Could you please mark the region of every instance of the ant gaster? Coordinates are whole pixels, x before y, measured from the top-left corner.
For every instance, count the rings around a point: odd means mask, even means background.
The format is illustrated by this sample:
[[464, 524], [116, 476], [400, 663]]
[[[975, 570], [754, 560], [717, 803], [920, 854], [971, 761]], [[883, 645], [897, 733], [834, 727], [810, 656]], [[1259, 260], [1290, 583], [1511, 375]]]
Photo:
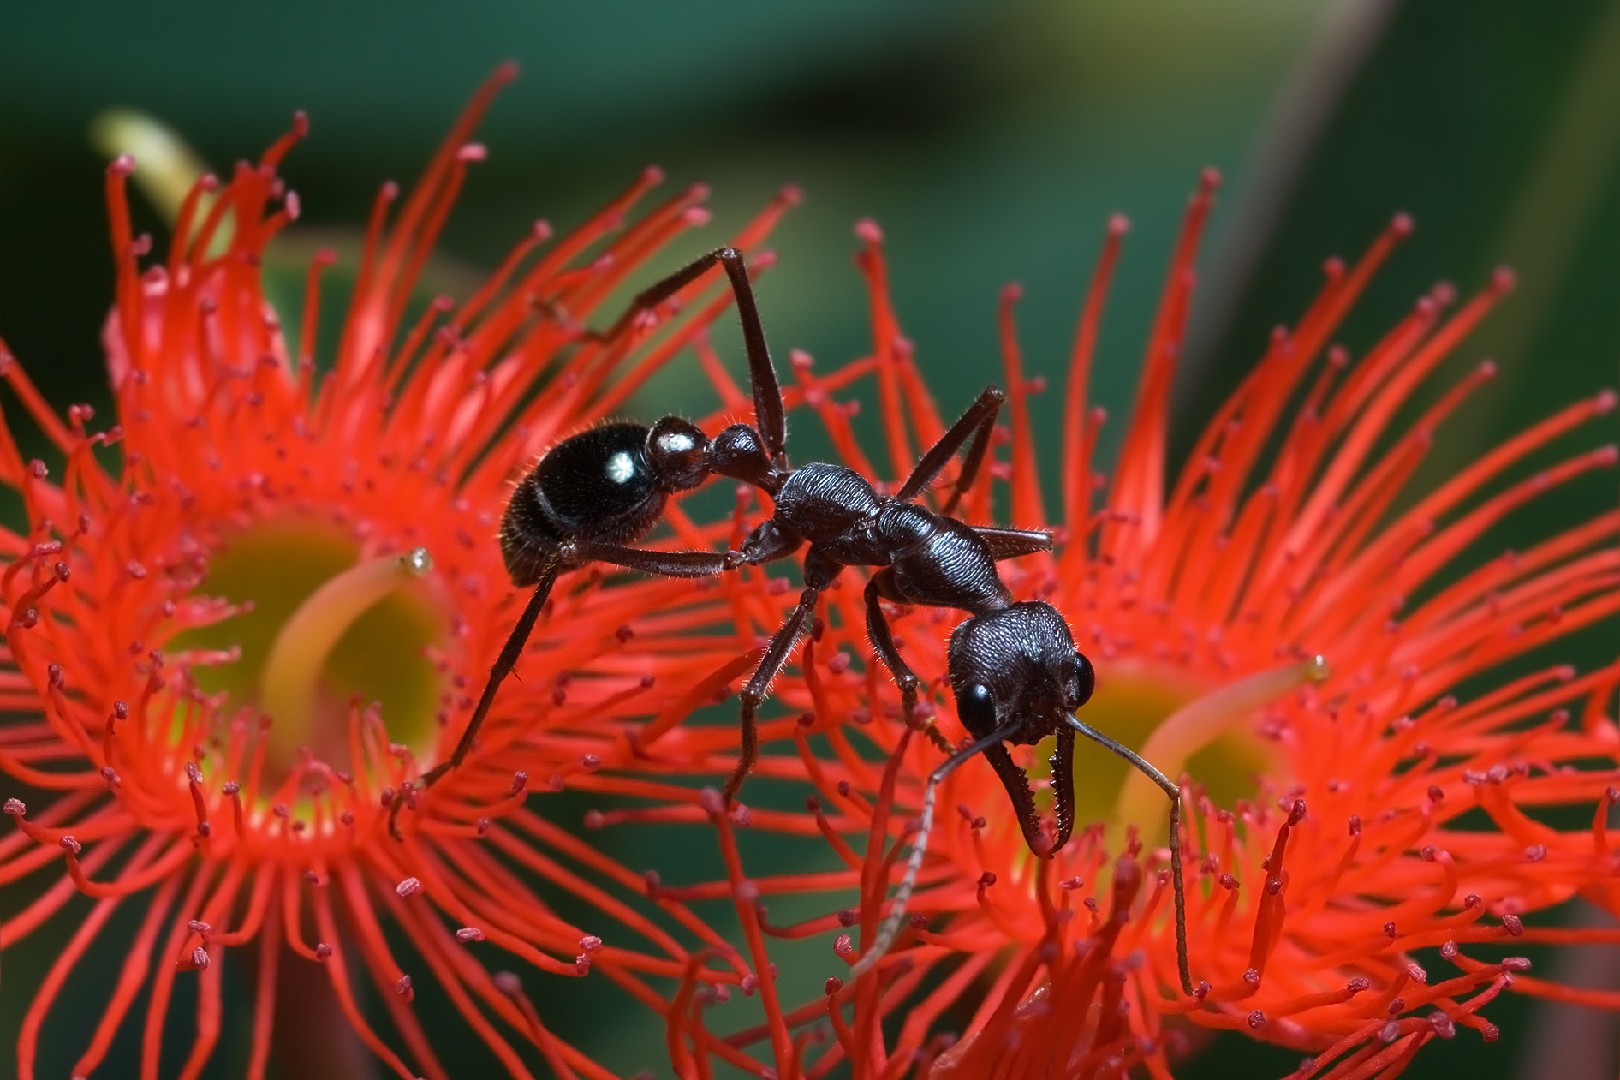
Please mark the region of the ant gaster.
[[[906, 722], [912, 722], [920, 682], [895, 645], [881, 602], [952, 608], [970, 613], [949, 639], [948, 669], [959, 718], [973, 738], [932, 771], [925, 786], [919, 828], [889, 917], [850, 975], [856, 978], [878, 961], [894, 939], [925, 854], [937, 788], [959, 766], [982, 753], [1003, 782], [1030, 850], [1048, 857], [1068, 843], [1074, 823], [1073, 752], [1076, 732], [1097, 743], [1145, 773], [1171, 799], [1170, 840], [1179, 975], [1185, 991], [1192, 993], [1185, 939], [1185, 906], [1179, 838], [1181, 789], [1151, 764], [1074, 715], [1092, 695], [1095, 673], [1055, 608], [1042, 601], [1015, 602], [996, 569], [998, 561], [1050, 549], [1051, 537], [1044, 531], [969, 525], [951, 516], [982, 466], [1005, 393], [991, 385], [919, 461], [899, 489], [885, 497], [853, 469], [819, 461], [792, 469], [787, 462], [784, 405], [743, 257], [736, 249], [723, 246], [641, 292], [603, 338], [610, 338], [717, 265], [724, 268], [736, 301], [750, 374], [756, 425], [732, 424], [710, 442], [693, 424], [668, 416], [652, 425], [612, 424], [576, 435], [549, 451], [517, 486], [502, 523], [502, 551], [515, 584], [536, 588], [501, 654], [454, 754], [416, 782], [420, 791], [464, 760], [500, 683], [509, 674], [560, 571], [598, 561], [670, 576], [707, 576], [738, 566], [775, 562], [806, 546], [800, 600], [771, 640], [741, 695], [739, 762], [723, 788], [730, 803], [757, 759], [757, 708], [811, 622], [820, 595], [847, 566], [877, 567], [865, 589], [866, 623], [873, 649], [899, 685]], [[742, 481], [772, 496], [774, 511], [733, 553], [655, 552], [623, 546], [650, 531], [670, 493], [695, 487], [713, 473]], [[1051, 761], [1056, 832], [1045, 838], [1027, 775], [1013, 760], [1005, 744], [1029, 745], [1055, 733], [1058, 745]], [[967, 450], [954, 489], [938, 513], [915, 501], [963, 448]]]
[[[699, 486], [712, 474], [751, 476], [770, 464], [761, 454], [759, 431], [746, 425], [732, 425], [711, 442], [701, 429], [680, 417], [664, 416], [650, 427], [632, 422], [610, 422], [568, 437], [547, 451], [515, 487], [503, 515], [499, 535], [504, 564], [515, 586], [534, 590], [492, 666], [477, 703], [451, 755], [428, 770], [391, 801], [388, 824], [396, 840], [401, 807], [463, 763], [472, 750], [500, 686], [512, 672], [560, 574], [594, 562], [670, 577], [711, 577], [740, 563], [737, 553], [647, 550], [628, 546], [656, 525], [670, 496]], [[717, 263], [724, 265], [737, 300], [750, 353], [764, 350], [763, 334], [741, 254], [726, 247], [704, 257], [638, 295], [624, 315], [606, 333], [583, 332], [585, 337], [603, 341], [615, 338], [642, 313], [656, 307]], [[764, 381], [756, 380], [756, 415], [763, 431], [776, 431], [778, 456], [784, 427], [781, 396], [771, 370]]]

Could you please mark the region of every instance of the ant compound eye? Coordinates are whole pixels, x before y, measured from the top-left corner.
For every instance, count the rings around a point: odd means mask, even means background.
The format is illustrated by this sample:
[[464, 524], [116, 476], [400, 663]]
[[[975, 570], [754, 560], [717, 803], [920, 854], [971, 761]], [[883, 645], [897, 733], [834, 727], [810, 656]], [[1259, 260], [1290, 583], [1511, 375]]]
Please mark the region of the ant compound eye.
[[667, 491], [685, 490], [699, 486], [709, 474], [709, 443], [706, 435], [694, 425], [680, 418], [666, 416], [656, 422], [648, 434], [647, 455], [660, 487]]
[[975, 683], [964, 689], [957, 697], [958, 716], [964, 727], [975, 736], [985, 735], [997, 727], [994, 695], [986, 685]]
[[1095, 670], [1087, 655], [1077, 650], [1075, 655], [1077, 664], [1076, 679], [1078, 692], [1077, 697], [1073, 704], [1074, 709], [1084, 704], [1092, 697], [1095, 690]]

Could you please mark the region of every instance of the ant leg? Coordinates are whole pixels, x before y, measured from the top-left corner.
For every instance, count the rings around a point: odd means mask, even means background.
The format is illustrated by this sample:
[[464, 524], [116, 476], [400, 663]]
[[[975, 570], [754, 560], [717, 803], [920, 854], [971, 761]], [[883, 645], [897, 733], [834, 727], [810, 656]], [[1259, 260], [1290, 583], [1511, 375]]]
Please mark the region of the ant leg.
[[973, 441], [969, 448], [952, 492], [942, 508], [943, 516], [953, 516], [958, 505], [975, 482], [977, 474], [986, 456], [997, 413], [1004, 394], [997, 388], [998, 399], [995, 408], [975, 433]]
[[802, 591], [799, 603], [773, 637], [755, 672], [741, 692], [740, 726], [741, 743], [738, 763], [723, 787], [724, 799], [728, 805], [732, 803], [744, 780], [755, 764], [758, 755], [757, 708], [764, 699], [771, 683], [785, 664], [795, 645], [806, 629], [819, 597], [820, 589], [808, 586]]
[[1030, 530], [991, 526], [972, 526], [973, 531], [988, 545], [992, 560], [999, 561], [1035, 553], [1051, 551], [1053, 546], [1051, 534], [1041, 530]]
[[1005, 400], [1005, 392], [995, 386], [988, 386], [953, 425], [919, 460], [911, 474], [893, 497], [898, 501], [910, 501], [933, 481], [955, 453], [971, 439], [971, 444], [953, 492], [942, 512], [944, 516], [950, 516], [958, 502], [975, 478], [988, 448], [989, 439], [1000, 407]]
[[925, 785], [917, 832], [888, 916], [881, 925], [871, 944], [850, 970], [846, 981], [853, 982], [872, 969], [887, 952], [897, 936], [910, 896], [914, 889], [927, 848], [932, 826], [937, 788], [956, 768], [978, 754], [1001, 748], [1003, 739], [1017, 731], [1018, 723], [1014, 722], [997, 729], [957, 751], [931, 773]]
[[738, 565], [741, 555], [700, 551], [660, 551], [581, 540], [563, 545], [569, 564], [603, 563], [666, 577], [698, 577], [715, 576]]
[[706, 254], [659, 280], [635, 295], [625, 310], [606, 331], [593, 333], [593, 337], [605, 340], [615, 338], [627, 329], [641, 314], [651, 311], [699, 278], [718, 263], [720, 250]]
[[1180, 825], [1182, 798], [1179, 786], [1171, 781], [1158, 769], [1133, 751], [1081, 721], [1077, 716], [1065, 715], [1065, 721], [1068, 727], [1122, 758], [1161, 788], [1171, 800], [1169, 845], [1175, 905], [1175, 924], [1178, 970], [1183, 990], [1190, 996], [1193, 992], [1187, 949], [1185, 895], [1180, 836]]
[[628, 308], [600, 338], [605, 339], [617, 336], [642, 313], [655, 308], [718, 264], [724, 268], [736, 303], [749, 367], [757, 428], [773, 466], [785, 467], [785, 409], [777, 375], [772, 361], [744, 257], [736, 248], [727, 246], [708, 253], [637, 294]]
[[[758, 744], [756, 713], [772, 682], [785, 664], [795, 645], [808, 627], [820, 594], [843, 568], [822, 557], [813, 546], [806, 556], [803, 572], [804, 587], [798, 604], [774, 635], [757, 668], [741, 692], [740, 725], [741, 741], [739, 762], [723, 787], [723, 795], [728, 805], [733, 801], [745, 778], [757, 760]], [[768, 534], [780, 542], [785, 536], [779, 529]], [[768, 530], [763, 525], [756, 536]]]
[[762, 324], [742, 254], [734, 248], [725, 247], [715, 253], [724, 266], [734, 295], [744, 339], [754, 403], [756, 426], [772, 464], [779, 469], [786, 469], [786, 447], [785, 408], [777, 375], [768, 348]]
[[[740, 752], [738, 764], [724, 786], [724, 795], [727, 805], [731, 802], [757, 759], [757, 733], [755, 711], [770, 682], [783, 665], [795, 642], [802, 634], [819, 589], [809, 589], [809, 571], [807, 558], [806, 587], [799, 605], [773, 637], [765, 655], [743, 691], [740, 713]], [[803, 542], [778, 525], [774, 519], [768, 519], [755, 528], [743, 542], [740, 553], [743, 565], [758, 565], [782, 558], [796, 550]]]
[[[896, 648], [888, 621], [881, 609], [879, 587], [875, 577], [869, 580], [865, 590], [867, 631], [874, 649], [880, 661], [890, 670], [901, 693], [903, 721], [908, 728], [916, 729], [914, 718], [919, 680]], [[938, 748], [948, 755], [954, 752], [954, 748], [931, 721], [923, 729]]]
[[[552, 562], [543, 571], [529, 600], [492, 666], [484, 688], [469, 720], [450, 757], [434, 766], [415, 781], [415, 791], [424, 791], [444, 775], [460, 766], [472, 749], [479, 730], [491, 708], [498, 689], [512, 671], [526, 644], [561, 569], [560, 563]], [[402, 839], [398, 826], [398, 816], [407, 799], [402, 791], [396, 794], [389, 809], [388, 830], [396, 840]]]

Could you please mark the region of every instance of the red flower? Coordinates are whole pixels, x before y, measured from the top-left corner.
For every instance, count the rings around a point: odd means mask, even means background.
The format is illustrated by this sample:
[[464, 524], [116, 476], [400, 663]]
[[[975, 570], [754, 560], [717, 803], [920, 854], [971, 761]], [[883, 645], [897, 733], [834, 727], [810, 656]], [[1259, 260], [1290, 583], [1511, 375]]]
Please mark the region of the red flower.
[[[522, 601], [508, 585], [494, 534], [509, 484], [546, 445], [615, 411], [658, 365], [704, 330], [729, 298], [692, 306], [641, 346], [582, 339], [561, 317], [611, 319], [603, 299], [659, 248], [705, 217], [695, 189], [631, 218], [652, 172], [578, 231], [554, 241], [542, 222], [473, 297], [412, 305], [424, 261], [480, 147], [466, 141], [507, 69], [476, 97], [409, 198], [383, 189], [335, 355], [316, 366], [321, 257], [311, 269], [299, 339], [289, 341], [261, 286], [261, 253], [299, 208], [276, 171], [305, 124], [227, 181], [202, 180], [182, 205], [167, 258], [142, 268], [152, 244], [132, 234], [124, 189], [135, 162], [120, 158], [107, 173], [118, 295], [105, 332], [116, 418], [100, 431], [83, 405], [58, 415], [2, 348], [3, 375], [61, 460], [25, 462], [8, 426], [0, 426], [0, 483], [22, 496], [27, 529], [0, 532], [6, 649], [0, 687], [0, 761], [17, 830], [0, 841], [0, 882], [34, 895], [0, 930], [7, 947], [54, 919], [78, 925], [38, 985], [26, 989], [8, 972], [10, 999], [28, 999], [16, 1060], [20, 1075], [92, 1072], [145, 994], [142, 1076], [157, 1076], [178, 979], [195, 981], [195, 1035], [180, 1075], [198, 1076], [221, 1038], [222, 968], [241, 956], [255, 987], [247, 1074], [264, 1076], [281, 1011], [306, 998], [303, 1039], [329, 1062], [356, 1038], [400, 1076], [446, 1076], [411, 1003], [419, 990], [460, 1014], [505, 1069], [520, 1075], [543, 1059], [554, 1075], [608, 1075], [544, 1025], [511, 974], [490, 974], [485, 963], [538, 967], [545, 978], [602, 972], [640, 1000], [663, 1007], [646, 979], [688, 971], [691, 941], [736, 955], [680, 907], [645, 902], [643, 880], [524, 804], [525, 790], [635, 788], [602, 768], [642, 769], [640, 754], [734, 672], [740, 652], [725, 586], [578, 574], [564, 580], [527, 652], [528, 683], [508, 681], [474, 756], [403, 815], [406, 843], [390, 840], [383, 822], [392, 793], [449, 750]], [[132, 905], [144, 911], [94, 1014], [66, 1017], [61, 989], [114, 916]], [[525, 872], [586, 901], [605, 924], [577, 927], [546, 904]], [[46, 1025], [74, 1025], [73, 1063], [41, 1051]], [[713, 549], [724, 537], [669, 514], [682, 545]], [[377, 1026], [358, 1003], [370, 984], [389, 1016]], [[757, 245], [787, 198], [736, 238]], [[388, 926], [409, 937], [420, 955], [396, 955]], [[691, 754], [718, 740], [691, 736]]]
[[[1054, 603], [1098, 668], [1098, 689], [1083, 717], [1183, 781], [1191, 967], [1199, 992], [1186, 998], [1177, 985], [1163, 794], [1103, 752], [1081, 755], [1076, 838], [1050, 861], [1032, 856], [989, 765], [970, 761], [946, 779], [901, 946], [850, 987], [831, 981], [828, 1001], [772, 1011], [765, 1027], [721, 1042], [693, 1009], [673, 1023], [695, 1054], [770, 1034], [777, 1073], [818, 1075], [848, 1057], [857, 1076], [1045, 1077], [1120, 1076], [1134, 1063], [1161, 1077], [1197, 1029], [1234, 1030], [1312, 1054], [1299, 1075], [1382, 1076], [1461, 1027], [1496, 1035], [1479, 1010], [1503, 989], [1617, 1008], [1620, 998], [1524, 978], [1519, 944], [1615, 941], [1614, 932], [1537, 925], [1534, 915], [1579, 893], [1613, 901], [1619, 880], [1605, 825], [1617, 792], [1616, 672], [1525, 667], [1524, 657], [1620, 609], [1620, 513], [1609, 509], [1524, 551], [1481, 560], [1473, 551], [1481, 530], [1573, 478], [1615, 463], [1614, 447], [1578, 451], [1537, 472], [1526, 463], [1616, 402], [1607, 390], [1541, 421], [1430, 489], [1413, 480], [1436, 429], [1493, 371], [1484, 363], [1436, 398], [1418, 391], [1511, 283], [1505, 272], [1448, 316], [1452, 291], [1441, 286], [1361, 356], [1330, 343], [1345, 313], [1410, 223], [1399, 218], [1353, 267], [1330, 261], [1322, 293], [1213, 415], [1180, 474], [1166, 475], [1169, 393], [1192, 290], [1194, 253], [1215, 180], [1193, 198], [1147, 351], [1134, 415], [1112, 477], [1094, 476], [1093, 450], [1104, 415], [1084, 401], [1103, 300], [1126, 226], [1113, 223], [1080, 322], [1067, 386], [1059, 544], [1009, 573], [1013, 594]], [[803, 691], [785, 679], [779, 692], [829, 730], [830, 754], [801, 736], [799, 768], [820, 791], [812, 816], [755, 815], [754, 826], [830, 839], [845, 870], [748, 881], [734, 857], [731, 882], [746, 895], [859, 891], [858, 926], [834, 948], [847, 962], [873, 941], [906, 856], [905, 834], [941, 752], [893, 720], [895, 695], [875, 663], [850, 670], [849, 654], [868, 658], [859, 588], [829, 595], [825, 631], [803, 660]], [[860, 262], [872, 294], [878, 386], [889, 437], [884, 467], [897, 478], [944, 429], [890, 308], [877, 229], [863, 226]], [[1037, 469], [1009, 289], [1001, 308], [1009, 402], [1011, 523], [1027, 528], [1047, 521]], [[936, 688], [945, 685], [944, 642], [957, 612], [893, 611], [907, 660]], [[836, 1045], [808, 1069], [790, 1028], [830, 1020]], [[873, 474], [835, 406], [820, 409], [850, 465]], [[888, 762], [874, 761], [834, 721], [852, 715]], [[853, 911], [777, 931], [800, 937], [858, 921]], [[1586, 816], [1588, 828], [1553, 828], [1542, 813], [1562, 806]], [[953, 742], [964, 734], [941, 694], [937, 724]], [[940, 1018], [951, 1007], [968, 1017], [954, 1048]], [[984, 484], [964, 518], [992, 519]], [[1020, 758], [1036, 770], [1051, 751], [1042, 746]]]

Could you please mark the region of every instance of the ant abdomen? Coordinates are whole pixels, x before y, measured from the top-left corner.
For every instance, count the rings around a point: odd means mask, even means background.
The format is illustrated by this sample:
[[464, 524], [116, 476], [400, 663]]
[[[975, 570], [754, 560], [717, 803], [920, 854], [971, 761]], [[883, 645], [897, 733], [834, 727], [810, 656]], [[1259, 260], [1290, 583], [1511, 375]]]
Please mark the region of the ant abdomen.
[[650, 429], [637, 423], [607, 423], [572, 436], [551, 448], [518, 483], [504, 512], [500, 533], [501, 552], [514, 584], [521, 587], [534, 585], [562, 543], [586, 536], [618, 544], [641, 537], [659, 517], [665, 501], [655, 482], [645, 447]]
[[571, 542], [590, 541], [615, 545], [630, 543], [644, 536], [659, 521], [669, 494], [698, 486], [709, 474], [707, 437], [694, 425], [675, 417], [665, 417], [652, 427], [626, 421], [603, 424], [567, 438], [550, 449], [518, 483], [503, 516], [500, 538], [503, 557], [514, 584], [520, 587], [534, 585], [558, 558], [558, 551]]

